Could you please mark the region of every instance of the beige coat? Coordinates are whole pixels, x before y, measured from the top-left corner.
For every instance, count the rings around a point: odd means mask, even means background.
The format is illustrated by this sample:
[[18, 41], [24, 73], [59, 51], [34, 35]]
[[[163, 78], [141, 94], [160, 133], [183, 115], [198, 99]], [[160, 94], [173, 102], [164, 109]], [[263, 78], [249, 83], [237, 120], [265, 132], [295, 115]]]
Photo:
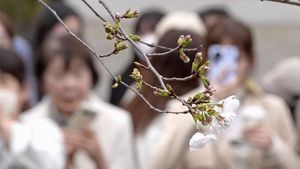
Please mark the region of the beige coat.
[[[132, 136], [132, 124], [128, 115], [128, 113], [120, 109], [102, 101], [95, 96], [94, 95], [90, 95], [87, 100], [90, 106], [93, 107], [93, 111], [97, 113], [97, 116], [93, 120], [90, 127], [96, 134], [98, 138], [105, 159], [108, 165], [108, 169], [135, 169], [135, 165], [133, 153]], [[25, 115], [21, 118], [28, 119], [51, 118], [58, 123], [64, 120], [63, 117], [53, 116], [53, 110], [51, 102], [49, 98], [45, 98], [44, 100], [35, 107], [24, 114]], [[94, 169], [95, 165], [88, 155], [82, 152], [78, 152], [75, 157], [75, 168], [82, 169]], [[74, 115], [67, 119], [65, 119], [67, 123], [70, 119], [74, 117]]]
[[[300, 65], [300, 56], [294, 56], [292, 57], [288, 57], [283, 60], [265, 75], [262, 81], [265, 90], [274, 94], [278, 95], [284, 99], [287, 103], [293, 107], [295, 107], [293, 111], [296, 124], [298, 133], [299, 136], [300, 134], [300, 77], [299, 73], [300, 73], [299, 69]], [[300, 142], [298, 142], [298, 150], [300, 154]]]

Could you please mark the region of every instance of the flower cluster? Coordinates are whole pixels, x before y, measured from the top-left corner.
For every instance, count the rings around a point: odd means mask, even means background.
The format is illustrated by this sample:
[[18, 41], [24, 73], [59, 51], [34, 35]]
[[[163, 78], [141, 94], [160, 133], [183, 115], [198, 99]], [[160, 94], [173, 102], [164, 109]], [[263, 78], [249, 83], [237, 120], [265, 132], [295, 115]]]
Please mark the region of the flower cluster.
[[[238, 98], [237, 100], [235, 96], [231, 96], [216, 104], [213, 108], [213, 110], [215, 114], [209, 117], [212, 117], [207, 121], [204, 123], [199, 120], [199, 117], [196, 116], [196, 123], [198, 126], [200, 121], [202, 125], [210, 125], [211, 129], [210, 134], [204, 135], [202, 133], [198, 132], [191, 138], [189, 143], [190, 147], [191, 150], [198, 149], [203, 147], [208, 143], [217, 139], [216, 135], [228, 128], [234, 119], [236, 115], [236, 111], [240, 104]], [[193, 116], [194, 118], [195, 120], [195, 116]]]

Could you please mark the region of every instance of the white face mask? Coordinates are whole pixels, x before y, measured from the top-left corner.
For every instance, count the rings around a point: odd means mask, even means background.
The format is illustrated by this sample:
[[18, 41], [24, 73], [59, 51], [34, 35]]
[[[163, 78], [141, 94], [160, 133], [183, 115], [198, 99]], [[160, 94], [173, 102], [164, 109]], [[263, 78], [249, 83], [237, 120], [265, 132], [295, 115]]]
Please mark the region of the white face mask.
[[0, 108], [2, 112], [8, 115], [11, 115], [12, 113], [16, 113], [18, 104], [18, 98], [17, 93], [9, 90], [0, 89]]
[[[152, 44], [156, 44], [157, 40], [157, 37], [153, 34], [147, 34], [145, 35], [140, 37], [140, 40], [147, 43]], [[141, 49], [143, 53], [147, 54], [153, 52], [153, 49], [155, 48], [152, 48], [146, 45], [141, 43], [137, 43], [137, 46]], [[138, 55], [139, 59], [144, 60], [144, 57], [138, 53]]]

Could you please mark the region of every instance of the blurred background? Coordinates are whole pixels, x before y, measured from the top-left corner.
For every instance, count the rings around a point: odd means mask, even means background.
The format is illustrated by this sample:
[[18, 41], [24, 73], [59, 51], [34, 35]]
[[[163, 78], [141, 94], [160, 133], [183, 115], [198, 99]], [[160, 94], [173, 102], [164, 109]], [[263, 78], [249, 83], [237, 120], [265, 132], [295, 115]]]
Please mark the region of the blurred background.
[[[256, 68], [253, 73], [256, 80], [261, 81], [264, 73], [276, 64], [283, 58], [296, 55], [300, 53], [299, 43], [300, 41], [300, 7], [271, 2], [262, 2], [259, 0], [181, 0], [115, 0], [109, 2], [110, 7], [115, 11], [122, 12], [129, 8], [142, 10], [157, 8], [167, 12], [172, 11], [199, 11], [214, 6], [220, 6], [225, 8], [235, 17], [239, 18], [251, 27], [255, 38], [255, 50], [257, 55]], [[32, 26], [34, 23], [37, 12], [41, 9], [41, 5], [34, 0], [0, 0], [0, 8], [13, 18], [13, 23], [17, 33], [30, 39], [32, 34]], [[113, 44], [105, 39], [102, 24], [84, 4], [81, 0], [64, 0], [70, 5], [79, 12], [84, 19], [86, 25], [85, 30], [85, 37], [88, 42], [101, 53], [106, 53], [112, 51]], [[103, 60], [112, 69], [114, 73], [119, 74], [128, 65], [131, 60], [132, 55], [131, 50], [126, 50], [117, 55]], [[111, 77], [102, 68], [100, 63], [98, 67], [102, 79], [96, 90], [96, 91], [104, 100], [108, 100], [111, 84]], [[89, 3], [108, 19], [108, 15], [95, 0], [87, 0]], [[132, 31], [134, 20], [122, 23], [130, 33]]]

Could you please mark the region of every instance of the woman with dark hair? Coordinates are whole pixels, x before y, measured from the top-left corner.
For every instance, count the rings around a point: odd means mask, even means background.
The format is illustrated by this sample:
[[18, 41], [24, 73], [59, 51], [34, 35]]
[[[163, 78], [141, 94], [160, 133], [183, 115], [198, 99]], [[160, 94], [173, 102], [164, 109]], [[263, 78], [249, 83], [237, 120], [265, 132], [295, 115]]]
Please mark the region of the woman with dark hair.
[[[184, 168], [185, 159], [185, 155], [188, 150], [187, 143], [188, 139], [192, 135], [192, 131], [188, 133], [181, 133], [181, 129], [185, 127], [175, 121], [174, 116], [164, 115], [150, 109], [144, 101], [137, 96], [136, 96], [129, 100], [124, 100], [122, 104], [130, 113], [133, 121], [135, 133], [135, 146], [140, 169], [154, 169], [158, 168], [163, 169], [171, 169]], [[193, 42], [189, 47], [196, 48], [202, 44], [202, 39], [204, 35], [203, 31], [204, 27], [199, 20], [196, 14], [182, 12], [184, 13], [173, 13], [165, 16], [158, 25], [155, 33], [159, 36], [158, 44], [167, 47], [174, 48], [178, 45], [177, 41], [180, 35], [191, 35]], [[191, 71], [191, 63], [185, 64], [180, 58], [178, 52], [173, 52], [164, 56], [154, 56], [149, 59], [159, 73], [166, 77], [185, 77], [190, 75]], [[166, 105], [170, 98], [155, 96], [153, 93], [153, 89], [143, 86], [140, 92], [152, 105], [162, 110], [166, 109]], [[168, 82], [177, 94], [181, 96], [193, 89], [198, 87], [199, 83], [197, 79], [186, 82]], [[159, 80], [148, 70], [141, 68], [140, 71], [142, 73], [144, 81], [154, 86], [160, 87]], [[198, 51], [191, 51], [186, 53], [193, 60], [197, 52]], [[155, 49], [155, 52], [165, 52], [165, 50], [159, 49]]]
[[[33, 38], [33, 48], [36, 53], [40, 48], [44, 41], [50, 36], [62, 36], [67, 34], [67, 32], [54, 15], [48, 9], [44, 8], [40, 13], [37, 19], [37, 21], [35, 31]], [[63, 2], [58, 1], [54, 1], [49, 5], [52, 9], [56, 11], [57, 15], [61, 17], [65, 24], [69, 27], [71, 31], [78, 35], [81, 35], [83, 30], [83, 22], [81, 18], [77, 13], [77, 12]]]
[[109, 168], [114, 169], [134, 169], [131, 134], [132, 135], [131, 123], [127, 113], [100, 100], [97, 96], [93, 94], [93, 88], [99, 79], [93, 64], [91, 53], [82, 45], [72, 37], [68, 36], [64, 36], [59, 38], [56, 37], [50, 38], [44, 43], [41, 54], [38, 58], [37, 62], [36, 71], [41, 90], [45, 96], [37, 106], [25, 113], [24, 118], [29, 119], [49, 118], [55, 121], [57, 125], [61, 127], [64, 136], [68, 168], [69, 167], [81, 168], [88, 169], [92, 168], [103, 169]]
[[[227, 18], [222, 20], [209, 30], [206, 39], [204, 54], [207, 56], [211, 63], [211, 68], [208, 75], [217, 91], [215, 94], [217, 100], [225, 98], [231, 95], [235, 95], [241, 102], [236, 118], [231, 125], [230, 128], [220, 135], [215, 143], [209, 145], [204, 149], [191, 152], [190, 156], [193, 162], [191, 168], [224, 169], [294, 169], [299, 168], [299, 160], [294, 150], [296, 145], [297, 135], [293, 126], [287, 107], [281, 99], [275, 96], [264, 93], [250, 78], [251, 73], [255, 62], [255, 55], [251, 31], [246, 25], [239, 21]], [[202, 156], [210, 160], [210, 163], [203, 163]]]
[[[154, 33], [157, 24], [164, 15], [164, 13], [160, 11], [156, 10], [149, 10], [145, 12], [141, 14], [141, 15], [138, 19], [135, 25], [134, 32], [134, 34], [139, 35], [142, 41], [152, 44], [152, 43], [156, 43], [157, 39]], [[133, 79], [129, 77], [135, 65], [134, 66], [133, 62], [143, 60], [143, 58], [134, 50], [133, 52], [134, 56], [133, 60], [130, 65], [126, 67], [125, 72], [122, 73], [123, 81], [129, 85], [133, 83]], [[111, 90], [111, 94], [110, 103], [114, 104], [115, 105], [119, 105], [122, 100], [123, 96], [125, 93], [127, 88], [123, 86], [119, 86], [118, 88], [115, 88]], [[149, 47], [140, 43], [137, 43], [140, 48], [146, 53], [150, 52], [153, 49]], [[114, 79], [113, 82], [111, 83], [114, 83]]]
[[13, 52], [11, 50], [0, 48], [0, 128], [0, 169], [18, 168], [37, 169], [37, 168], [44, 169], [64, 169], [64, 159], [63, 138], [61, 134], [59, 134], [59, 130], [51, 121], [46, 118], [40, 119], [39, 120], [33, 119], [29, 121], [19, 118], [23, 106], [27, 99], [27, 87], [25, 75], [25, 68], [21, 59]]

